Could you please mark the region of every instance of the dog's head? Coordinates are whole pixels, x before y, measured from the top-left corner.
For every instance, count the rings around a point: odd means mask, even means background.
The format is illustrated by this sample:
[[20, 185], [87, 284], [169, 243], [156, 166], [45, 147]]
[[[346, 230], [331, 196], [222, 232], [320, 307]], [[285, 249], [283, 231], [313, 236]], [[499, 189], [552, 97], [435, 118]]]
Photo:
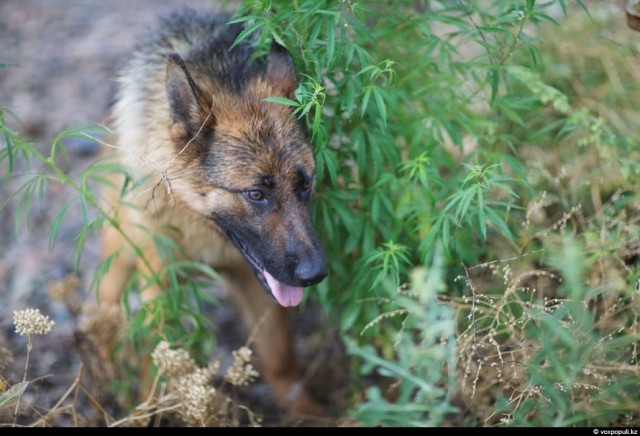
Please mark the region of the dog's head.
[[295, 306], [302, 300], [302, 288], [319, 283], [327, 275], [325, 258], [317, 236], [312, 228], [310, 210], [314, 186], [315, 165], [313, 152], [300, 121], [295, 118], [290, 107], [263, 101], [267, 97], [278, 96], [292, 97], [297, 84], [289, 53], [276, 46], [271, 52], [269, 62], [236, 72], [246, 77], [210, 77], [196, 64], [187, 64], [176, 54], [170, 55], [167, 62], [166, 87], [171, 119], [170, 135], [175, 147], [176, 164], [184, 181], [175, 193], [189, 206], [212, 220], [227, 236], [251, 265], [260, 283], [282, 306]]

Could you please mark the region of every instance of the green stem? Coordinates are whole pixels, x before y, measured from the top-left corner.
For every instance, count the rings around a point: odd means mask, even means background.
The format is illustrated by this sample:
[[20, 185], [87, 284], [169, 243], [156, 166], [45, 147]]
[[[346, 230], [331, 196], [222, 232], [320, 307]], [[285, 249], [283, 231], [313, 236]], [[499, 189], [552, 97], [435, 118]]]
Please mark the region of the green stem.
[[54, 174], [58, 181], [73, 188], [77, 192], [84, 197], [91, 206], [102, 216], [106, 219], [109, 223], [125, 240], [133, 249], [138, 257], [142, 260], [145, 266], [151, 273], [153, 270], [152, 266], [139, 247], [122, 228], [119, 222], [102, 209], [93, 195], [87, 193], [62, 170], [56, 164], [52, 156], [47, 157], [36, 149], [35, 147], [31, 147], [30, 153], [46, 165]]

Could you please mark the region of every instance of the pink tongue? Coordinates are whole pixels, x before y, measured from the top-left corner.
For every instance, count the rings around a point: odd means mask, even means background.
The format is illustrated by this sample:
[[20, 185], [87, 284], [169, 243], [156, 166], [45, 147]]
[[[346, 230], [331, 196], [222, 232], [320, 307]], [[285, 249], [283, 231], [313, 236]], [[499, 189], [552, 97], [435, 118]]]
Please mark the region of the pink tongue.
[[272, 276], [265, 270], [262, 271], [272, 292], [278, 303], [285, 307], [296, 306], [301, 302], [303, 294], [303, 288], [286, 285], [280, 282]]

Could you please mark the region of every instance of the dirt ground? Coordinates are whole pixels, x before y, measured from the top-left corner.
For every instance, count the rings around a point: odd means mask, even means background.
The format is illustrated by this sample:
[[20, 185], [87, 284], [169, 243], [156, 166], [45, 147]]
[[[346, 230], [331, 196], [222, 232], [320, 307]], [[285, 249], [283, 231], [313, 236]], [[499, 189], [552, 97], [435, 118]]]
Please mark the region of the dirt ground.
[[[138, 36], [147, 33], [160, 15], [182, 5], [216, 8], [215, 2], [204, 0], [19, 0], [2, 0], [0, 4], [0, 64], [9, 65], [0, 69], [0, 106], [16, 115], [18, 121], [7, 118], [7, 123], [27, 139], [47, 146], [58, 133], [67, 127], [99, 124], [105, 121], [113, 89], [116, 72], [134, 46]], [[48, 186], [41, 201], [34, 206], [28, 229], [23, 226], [17, 236], [14, 227], [15, 204], [11, 205], [0, 212], [0, 346], [10, 349], [14, 355], [14, 364], [0, 374], [12, 384], [22, 380], [26, 350], [26, 339], [15, 334], [12, 317], [13, 311], [36, 307], [56, 323], [51, 335], [34, 337], [33, 350], [29, 365], [29, 379], [40, 378], [26, 391], [23, 401], [40, 413], [49, 409], [62, 397], [77, 375], [81, 360], [77, 338], [77, 320], [62, 303], [52, 301], [46, 291], [47, 285], [62, 278], [72, 270], [71, 250], [82, 223], [80, 213], [67, 215], [54, 250], [49, 250], [48, 234], [52, 219], [72, 193], [61, 186]], [[312, 306], [292, 314], [297, 346], [303, 361], [317, 370], [309, 374], [310, 385], [322, 386], [322, 400], [330, 404], [329, 410], [334, 419], [315, 424], [339, 424], [344, 412], [347, 384], [339, 381], [349, 370], [340, 349], [335, 331], [327, 328], [318, 309]], [[210, 309], [219, 330], [217, 355], [227, 356], [247, 339], [235, 323], [235, 313], [223, 306]], [[254, 412], [264, 415], [264, 425], [284, 424], [267, 387], [258, 381], [246, 394], [246, 400]], [[95, 143], [87, 140], [72, 140], [65, 142], [71, 154], [65, 169], [73, 175], [95, 159], [99, 150]], [[98, 261], [99, 239], [90, 235], [80, 269], [82, 298], [93, 299], [89, 286], [92, 274]], [[20, 177], [5, 181], [0, 180], [0, 205], [21, 185]], [[66, 414], [52, 420], [51, 425], [73, 425]], [[98, 421], [87, 420], [83, 425], [104, 425]], [[35, 420], [25, 418], [17, 423], [30, 424]]]

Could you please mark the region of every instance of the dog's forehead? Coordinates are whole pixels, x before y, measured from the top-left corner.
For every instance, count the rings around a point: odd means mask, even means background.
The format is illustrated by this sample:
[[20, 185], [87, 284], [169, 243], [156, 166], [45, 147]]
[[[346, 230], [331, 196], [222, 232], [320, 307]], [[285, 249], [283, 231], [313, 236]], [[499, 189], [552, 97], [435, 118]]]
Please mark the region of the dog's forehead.
[[281, 187], [285, 185], [295, 186], [312, 178], [315, 172], [315, 163], [311, 145], [306, 142], [303, 135], [295, 134], [280, 136], [259, 135], [257, 131], [253, 130], [240, 135], [237, 130], [232, 136], [223, 135], [219, 130], [215, 143], [211, 147], [209, 157], [203, 163], [206, 171], [212, 179], [213, 183], [219, 186], [224, 186], [234, 190], [248, 190], [263, 186], [267, 187], [277, 185]]
[[250, 98], [238, 100], [234, 106], [227, 100], [223, 112], [216, 114], [217, 124], [214, 128], [217, 145], [212, 146], [215, 157], [213, 164], [219, 168], [225, 166], [225, 182], [239, 189], [244, 189], [250, 185], [291, 183], [296, 184], [301, 180], [313, 177], [315, 170], [313, 151], [300, 125], [287, 107]]
[[238, 174], [239, 180], [258, 186], [268, 187], [278, 185], [296, 185], [313, 177], [315, 170], [315, 164], [312, 151], [308, 144], [292, 141], [287, 143], [269, 144], [255, 144], [251, 149], [250, 164], [238, 169], [243, 174]]

